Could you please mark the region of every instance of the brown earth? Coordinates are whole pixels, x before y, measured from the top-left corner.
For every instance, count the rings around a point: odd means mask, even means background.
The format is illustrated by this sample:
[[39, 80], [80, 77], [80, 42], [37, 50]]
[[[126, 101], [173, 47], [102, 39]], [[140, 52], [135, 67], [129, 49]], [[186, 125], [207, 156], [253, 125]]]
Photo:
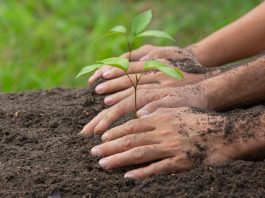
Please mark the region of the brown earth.
[[[188, 172], [166, 175], [160, 175], [141, 181], [128, 180], [123, 178], [123, 174], [132, 167], [108, 171], [99, 167], [97, 158], [90, 156], [89, 152], [92, 147], [100, 142], [99, 136], [87, 138], [77, 136], [77, 134], [85, 124], [104, 108], [101, 96], [96, 96], [92, 89], [64, 89], [59, 88], [49, 90], [11, 94], [0, 94], [0, 197], [47, 197], [52, 194], [54, 198], [59, 194], [63, 197], [263, 197], [265, 193], [265, 159], [253, 160], [238, 160], [226, 163], [218, 167], [199, 167]], [[115, 124], [124, 123], [130, 116], [125, 116]]]

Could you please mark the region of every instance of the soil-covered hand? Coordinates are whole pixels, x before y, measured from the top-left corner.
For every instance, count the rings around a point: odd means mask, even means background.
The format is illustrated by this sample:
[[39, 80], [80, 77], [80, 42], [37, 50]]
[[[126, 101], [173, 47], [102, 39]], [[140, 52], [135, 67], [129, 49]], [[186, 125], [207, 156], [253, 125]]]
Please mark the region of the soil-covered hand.
[[[213, 76], [219, 72], [198, 73], [196, 74], [182, 71], [184, 76], [184, 80], [178, 80], [172, 77], [166, 75], [161, 72], [157, 71], [150, 71], [143, 73], [139, 82], [139, 88], [153, 88], [174, 87], [178, 87], [182, 86], [196, 83]], [[96, 86], [95, 91], [99, 94], [107, 94], [114, 93], [114, 94], [106, 97], [104, 101], [106, 105], [111, 105], [115, 104], [126, 97], [133, 93], [133, 88], [131, 82], [127, 76], [123, 76], [111, 79]], [[133, 63], [137, 68], [140, 64], [142, 68], [143, 66], [144, 62], [137, 62]], [[170, 67], [171, 63], [164, 59], [160, 59], [158, 60], [169, 65]], [[130, 78], [135, 82], [135, 74], [130, 74]], [[138, 77], [141, 75], [137, 73]]]
[[[170, 46], [168, 47], [160, 47], [149, 45], [145, 45], [133, 51], [132, 50], [131, 57], [131, 64], [130, 64], [128, 73], [139, 73], [143, 71], [143, 64], [139, 63], [139, 61], [141, 61], [153, 59], [166, 59], [177, 60], [188, 59], [193, 60], [193, 62], [197, 64], [195, 65], [200, 65], [197, 60], [195, 56], [194, 56], [191, 48], [182, 48]], [[119, 77], [124, 75], [125, 74], [122, 70], [108, 66], [105, 66], [95, 72], [89, 79], [88, 81], [90, 84], [94, 82], [97, 78], [102, 77], [106, 79], [111, 79]], [[121, 56], [124, 57], [129, 58], [129, 53], [126, 53]]]
[[221, 116], [209, 114], [205, 112], [197, 111], [190, 108], [185, 107], [174, 109], [160, 109], [149, 115], [128, 122], [120, 126], [111, 129], [103, 134], [102, 139], [104, 143], [91, 149], [91, 155], [105, 157], [99, 161], [100, 166], [106, 169], [111, 169], [129, 165], [150, 162], [154, 162], [147, 166], [130, 171], [125, 174], [125, 177], [132, 178], [145, 178], [155, 174], [172, 172], [176, 172], [189, 169], [201, 164], [206, 165], [217, 165], [223, 162], [234, 158], [240, 156], [239, 148], [237, 140], [230, 142], [225, 136], [225, 126], [227, 122], [226, 118]]
[[[196, 107], [207, 108], [208, 102], [205, 87], [206, 86], [199, 83], [194, 84], [176, 88], [146, 89], [141, 89], [137, 91], [137, 106], [136, 108], [138, 116], [143, 116], [151, 113], [161, 107], [169, 108], [180, 107]], [[104, 110], [100, 113], [86, 125], [80, 133], [84, 135], [91, 135], [95, 133], [99, 133], [105, 131], [109, 127], [119, 118], [123, 115], [127, 113], [135, 111], [135, 102], [134, 93], [109, 108]]]

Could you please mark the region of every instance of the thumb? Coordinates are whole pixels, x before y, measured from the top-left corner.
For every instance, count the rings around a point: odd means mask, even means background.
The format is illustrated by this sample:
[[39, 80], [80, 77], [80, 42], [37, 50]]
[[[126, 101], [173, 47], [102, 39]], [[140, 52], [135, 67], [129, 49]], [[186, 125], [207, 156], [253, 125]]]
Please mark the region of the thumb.
[[146, 61], [151, 59], [150, 54], [149, 52], [148, 54], [144, 56], [141, 58], [140, 57], [140, 61]]
[[168, 103], [167, 99], [163, 99], [155, 101], [154, 101], [144, 106], [144, 107], [137, 111], [137, 116], [140, 117], [146, 116], [154, 112], [159, 108], [164, 107], [166, 108], [172, 106], [172, 105]]

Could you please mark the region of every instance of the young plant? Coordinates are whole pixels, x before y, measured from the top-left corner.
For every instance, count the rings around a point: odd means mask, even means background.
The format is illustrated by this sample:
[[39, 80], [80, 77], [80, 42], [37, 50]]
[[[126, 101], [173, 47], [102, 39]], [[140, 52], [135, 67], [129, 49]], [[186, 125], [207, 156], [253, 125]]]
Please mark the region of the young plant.
[[181, 71], [177, 68], [173, 68], [157, 60], [151, 60], [145, 61], [143, 71], [139, 75], [135, 74], [135, 81], [130, 77], [128, 71], [129, 67], [129, 63], [131, 60], [131, 55], [134, 45], [136, 39], [142, 37], [155, 37], [167, 39], [175, 41], [172, 37], [165, 32], [158, 30], [152, 30], [144, 31], [144, 30], [152, 20], [152, 11], [148, 10], [136, 16], [133, 20], [131, 28], [131, 32], [128, 32], [127, 28], [122, 25], [115, 26], [107, 33], [98, 39], [98, 40], [111, 35], [121, 35], [125, 37], [128, 47], [129, 54], [129, 58], [117, 57], [110, 58], [98, 61], [94, 64], [83, 67], [79, 74], [75, 77], [77, 78], [82, 75], [87, 74], [91, 74], [97, 70], [105, 65], [110, 65], [108, 66], [116, 67], [124, 71], [126, 75], [130, 81], [132, 86], [134, 89], [134, 99], [135, 113], [137, 110], [137, 88], [139, 84], [141, 78], [144, 72], [148, 70], [154, 70], [152, 69], [158, 70], [169, 76], [173, 77], [177, 79], [182, 79], [183, 75]]

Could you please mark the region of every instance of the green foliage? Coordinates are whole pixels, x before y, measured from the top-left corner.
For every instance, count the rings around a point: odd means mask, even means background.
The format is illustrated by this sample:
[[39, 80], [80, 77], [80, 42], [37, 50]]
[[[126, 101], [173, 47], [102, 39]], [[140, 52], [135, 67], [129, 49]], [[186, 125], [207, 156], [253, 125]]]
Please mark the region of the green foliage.
[[113, 27], [110, 31], [110, 32], [114, 32], [123, 34], [127, 33], [127, 29], [122, 25], [120, 25]]
[[[129, 37], [127, 33], [127, 29], [122, 25], [119, 25], [112, 28], [109, 33], [103, 35], [100, 39], [112, 34], [112, 33], [117, 34], [123, 34], [127, 37], [126, 41], [129, 48], [129, 50], [130, 54], [133, 49], [130, 47], [133, 46], [134, 40], [137, 37], [152, 37], [165, 38], [170, 40], [174, 40], [172, 37], [165, 32], [156, 30], [152, 30], [140, 33], [140, 32], [144, 30], [149, 23], [151, 22], [152, 18], [152, 12], [153, 11], [149, 10], [142, 13], [141, 13], [135, 17], [132, 23], [132, 31], [136, 36], [130, 43], [129, 38]], [[116, 67], [124, 71], [127, 73], [129, 66], [129, 60], [125, 58], [119, 57], [113, 57], [115, 58], [110, 58], [98, 61], [96, 62], [103, 65], [99, 65], [95, 64], [88, 66], [82, 69], [76, 77], [77, 78], [82, 75], [86, 74], [90, 74], [105, 64], [111, 66]], [[166, 69], [164, 68], [160, 68], [164, 73], [173, 77], [176, 76], [177, 80], [180, 77], [173, 72], [171, 68]], [[158, 68], [159, 64], [158, 65], [159, 61], [155, 61], [157, 62], [153, 62], [153, 67], [154, 69]], [[160, 67], [164, 67], [167, 66], [161, 63], [160, 63]], [[134, 85], [133, 83], [132, 86], [138, 87], [137, 86], [139, 82], [138, 82]]]
[[99, 64], [94, 64], [83, 67], [82, 69], [75, 78], [77, 78], [81, 76], [82, 75], [86, 74], [90, 74], [92, 73], [96, 70], [105, 65], [101, 63], [97, 63]]
[[112, 57], [114, 58], [110, 58], [98, 61], [96, 62], [103, 64], [119, 68], [124, 71], [127, 72], [127, 71], [129, 67], [129, 63], [128, 59], [121, 57]]
[[158, 70], [167, 75], [173, 77], [177, 79], [179, 79], [179, 80], [184, 78], [183, 73], [177, 68], [172, 68], [167, 65], [160, 62], [161, 61], [153, 60], [149, 60], [144, 63], [144, 70], [153, 69], [154, 69]]
[[151, 22], [152, 18], [152, 12], [153, 11], [149, 10], [147, 11], [146, 11], [142, 13], [141, 13], [135, 17], [132, 23], [132, 31], [134, 35], [136, 35], [143, 31], [149, 24]]
[[[45, 89], [55, 87], [83, 87], [87, 84], [86, 80], [79, 78], [75, 81], [72, 77], [80, 71], [80, 66], [91, 64], [106, 57], [118, 56], [128, 49], [123, 36], [112, 37], [101, 42], [93, 44], [92, 43], [102, 32], [106, 32], [116, 25], [122, 24], [129, 28], [132, 19], [139, 11], [152, 8], [154, 15], [157, 16], [154, 22], [149, 25], [150, 29], [154, 29], [158, 27], [172, 35], [177, 41], [174, 45], [184, 47], [203, 38], [212, 32], [220, 28], [236, 19], [261, 2], [261, 0], [235, 0], [231, 1], [223, 0], [188, 1], [178, 0], [156, 1], [147, 0], [141, 1], [103, 0], [98, 1], [90, 0], [84, 0], [80, 1], [72, 0], [0, 0], [0, 92], [9, 92], [22, 91], [34, 89]], [[168, 45], [168, 41], [163, 39], [154, 39], [152, 44], [159, 45]], [[141, 36], [134, 44], [135, 48], [139, 47], [143, 38]]]
[[174, 41], [175, 41], [175, 39], [165, 32], [157, 30], [148, 30], [150, 31], [146, 31], [141, 33], [136, 36], [139, 37], [155, 37], [168, 39]]

